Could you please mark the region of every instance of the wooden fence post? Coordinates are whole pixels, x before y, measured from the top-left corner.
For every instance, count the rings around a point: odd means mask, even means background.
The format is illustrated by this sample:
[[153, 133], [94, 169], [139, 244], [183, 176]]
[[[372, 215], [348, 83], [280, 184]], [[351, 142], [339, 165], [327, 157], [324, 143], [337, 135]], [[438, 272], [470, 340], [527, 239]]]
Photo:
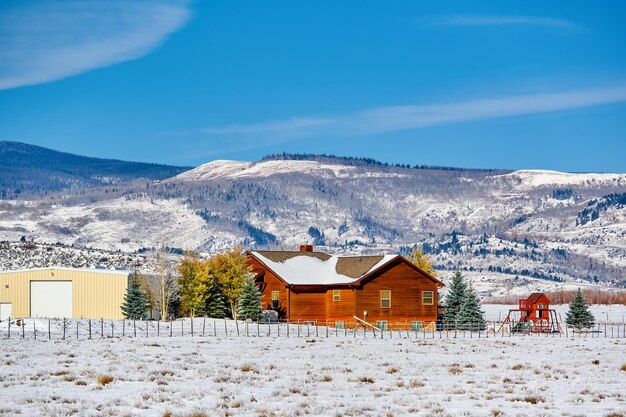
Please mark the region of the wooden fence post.
[[48, 318], [48, 337], [50, 341], [51, 338], [51, 320], [52, 319]]
[[114, 323], [112, 319], [111, 324], [111, 337], [114, 338]]
[[63, 322], [63, 335], [62, 340], [65, 340], [66, 334], [66, 320], [64, 317]]
[[158, 319], [157, 322], [157, 337], [161, 336], [160, 335], [160, 319]]
[[122, 323], [123, 326], [122, 333], [123, 338], [125, 335], [125, 318], [123, 318]]
[[205, 335], [206, 318], [206, 316], [203, 317], [202, 332], [202, 337], [206, 336]]
[[89, 339], [92, 339], [92, 331], [91, 318], [90, 320], [89, 318], [88, 323]]
[[213, 324], [214, 336], [217, 336], [216, 331], [216, 322], [217, 321], [213, 320]]
[[136, 319], [133, 319], [133, 332], [135, 338], [137, 336], [136, 327]]
[[33, 320], [33, 328], [34, 338], [36, 341], [36, 327], [35, 320]]
[[169, 333], [170, 337], [173, 337], [173, 322], [171, 318], [170, 319], [170, 324], [169, 328], [170, 332]]
[[76, 338], [78, 341], [79, 337], [79, 322], [77, 319], [76, 326]]
[[240, 334], [238, 324], [238, 319], [235, 319], [236, 326], [237, 336], [241, 335]]
[[103, 318], [101, 318], [101, 338], [103, 338], [104, 337], [103, 332]]
[[193, 337], [194, 335], [193, 318], [193, 315], [190, 319], [191, 336]]

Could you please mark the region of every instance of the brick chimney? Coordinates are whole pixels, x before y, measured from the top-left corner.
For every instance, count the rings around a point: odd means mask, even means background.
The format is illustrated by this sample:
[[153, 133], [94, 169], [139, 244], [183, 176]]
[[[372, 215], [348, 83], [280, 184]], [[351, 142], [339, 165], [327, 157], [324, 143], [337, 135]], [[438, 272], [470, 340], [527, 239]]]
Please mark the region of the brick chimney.
[[314, 252], [314, 246], [312, 245], [300, 245], [300, 252]]

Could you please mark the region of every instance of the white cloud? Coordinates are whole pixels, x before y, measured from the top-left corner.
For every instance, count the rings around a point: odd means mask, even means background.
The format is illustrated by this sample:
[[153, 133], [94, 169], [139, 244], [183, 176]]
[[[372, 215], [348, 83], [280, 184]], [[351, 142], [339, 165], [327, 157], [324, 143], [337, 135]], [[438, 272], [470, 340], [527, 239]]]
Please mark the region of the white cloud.
[[342, 137], [379, 134], [442, 125], [492, 119], [589, 107], [626, 101], [626, 86], [617, 86], [612, 88], [592, 89], [553, 93], [506, 96], [440, 104], [390, 106], [371, 108], [356, 112], [330, 117], [317, 118], [313, 117], [295, 118], [244, 125], [240, 124], [221, 127], [203, 128], [201, 132], [213, 136], [244, 138], [255, 138], [282, 139], [329, 135], [336, 137]]
[[191, 14], [186, 1], [89, 0], [85, 1], [47, 1], [21, 4], [0, 14], [0, 90], [49, 82], [68, 77], [94, 69], [138, 58], [147, 54], [159, 46], [169, 34], [181, 28], [188, 20]]
[[491, 26], [514, 25], [522, 25], [545, 26], [566, 29], [582, 29], [583, 27], [575, 23], [566, 20], [553, 18], [532, 16], [518, 16], [496, 15], [451, 15], [431, 20], [430, 24], [434, 26]]

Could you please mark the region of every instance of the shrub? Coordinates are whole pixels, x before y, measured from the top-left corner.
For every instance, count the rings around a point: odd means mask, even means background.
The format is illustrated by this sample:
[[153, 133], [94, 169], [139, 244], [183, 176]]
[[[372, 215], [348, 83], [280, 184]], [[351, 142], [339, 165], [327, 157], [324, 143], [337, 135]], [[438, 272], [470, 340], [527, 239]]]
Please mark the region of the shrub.
[[103, 386], [113, 382], [114, 378], [112, 376], [108, 375], [102, 375], [97, 378], [97, 382]]

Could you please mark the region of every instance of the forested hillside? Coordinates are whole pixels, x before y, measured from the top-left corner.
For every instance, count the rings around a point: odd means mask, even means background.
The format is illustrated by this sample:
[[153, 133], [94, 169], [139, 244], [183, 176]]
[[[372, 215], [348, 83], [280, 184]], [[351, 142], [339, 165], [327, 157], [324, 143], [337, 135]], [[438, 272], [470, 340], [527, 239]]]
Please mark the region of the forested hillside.
[[52, 150], [41, 147], [18, 142], [0, 141], [0, 199], [11, 199], [26, 195], [31, 196], [44, 195], [50, 192], [72, 189], [78, 189], [98, 186], [106, 184], [118, 184], [142, 178], [154, 180], [163, 179], [179, 174], [188, 168], [163, 165], [86, 157]]

